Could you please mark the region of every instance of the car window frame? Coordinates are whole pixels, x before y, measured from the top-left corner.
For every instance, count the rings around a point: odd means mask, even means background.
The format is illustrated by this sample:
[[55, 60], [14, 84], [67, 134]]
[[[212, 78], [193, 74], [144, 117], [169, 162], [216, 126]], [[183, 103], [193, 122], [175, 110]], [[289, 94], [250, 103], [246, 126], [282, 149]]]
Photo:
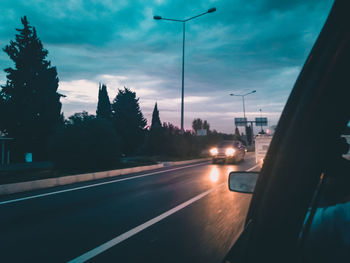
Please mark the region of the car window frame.
[[[350, 27], [349, 5], [345, 0], [335, 1], [327, 20], [294, 86], [283, 111], [267, 154], [253, 195], [246, 220], [246, 228], [244, 232], [228, 255], [228, 259], [234, 258], [236, 262], [254, 262], [268, 260], [283, 262], [297, 262], [297, 239], [306, 213], [319, 180], [324, 165], [327, 161], [327, 151], [330, 147], [331, 141], [340, 135], [349, 118], [348, 99], [350, 97], [348, 73], [347, 69], [350, 69]], [[324, 125], [323, 121], [332, 125]], [[322, 138], [329, 138], [328, 142]]]

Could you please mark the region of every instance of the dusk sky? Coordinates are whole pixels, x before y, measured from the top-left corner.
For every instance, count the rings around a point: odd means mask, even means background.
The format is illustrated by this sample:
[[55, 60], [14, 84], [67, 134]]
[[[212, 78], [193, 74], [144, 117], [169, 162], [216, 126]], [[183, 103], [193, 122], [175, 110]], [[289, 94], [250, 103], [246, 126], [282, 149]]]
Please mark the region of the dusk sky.
[[[140, 0], [136, 1], [116, 0], [66, 0], [1, 0], [0, 33], [0, 47], [5, 47], [15, 36], [15, 28], [22, 28], [20, 18], [26, 15], [31, 25], [36, 27], [38, 35], [49, 52], [48, 58], [57, 69], [60, 82], [58, 91], [68, 97], [61, 100], [65, 117], [84, 110], [95, 115], [99, 82], [107, 84], [110, 100], [113, 100], [118, 90], [125, 86], [136, 92], [142, 110], [150, 125], [153, 106], [157, 101], [161, 120], [180, 126], [181, 69], [182, 57], [182, 24], [168, 21], [157, 21], [153, 19], [153, 14], [169, 18], [184, 19], [206, 11], [212, 7], [216, 7], [217, 11], [198, 18], [186, 24], [185, 83], [185, 128], [189, 129], [194, 118], [206, 119], [215, 130], [232, 133], [234, 128], [234, 117], [243, 117], [242, 108], [242, 100], [238, 97], [230, 97], [230, 93], [244, 94], [256, 89], [257, 92], [246, 97], [246, 111], [249, 120], [260, 116], [259, 109], [262, 109], [263, 115], [269, 119], [269, 125], [276, 124], [293, 85], [330, 11], [333, 1], [327, 0], [270, 0], [252, 0], [192, 1]], [[6, 83], [6, 76], [3, 69], [14, 65], [2, 50], [0, 56], [0, 85]]]

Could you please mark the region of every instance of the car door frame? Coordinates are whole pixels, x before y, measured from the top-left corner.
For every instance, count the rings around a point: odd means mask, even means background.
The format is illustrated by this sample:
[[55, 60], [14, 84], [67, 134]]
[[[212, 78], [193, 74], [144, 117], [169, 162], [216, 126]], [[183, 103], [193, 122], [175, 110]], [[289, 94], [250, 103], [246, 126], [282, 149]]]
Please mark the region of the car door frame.
[[325, 167], [332, 150], [332, 143], [340, 134], [348, 122], [350, 115], [349, 105], [350, 89], [350, 3], [344, 0], [336, 0], [325, 24], [295, 84], [280, 118], [278, 125], [265, 159], [251, 202], [246, 220], [245, 230], [227, 256], [225, 261], [232, 262], [299, 262], [299, 257], [297, 243], [300, 230], [321, 174]]

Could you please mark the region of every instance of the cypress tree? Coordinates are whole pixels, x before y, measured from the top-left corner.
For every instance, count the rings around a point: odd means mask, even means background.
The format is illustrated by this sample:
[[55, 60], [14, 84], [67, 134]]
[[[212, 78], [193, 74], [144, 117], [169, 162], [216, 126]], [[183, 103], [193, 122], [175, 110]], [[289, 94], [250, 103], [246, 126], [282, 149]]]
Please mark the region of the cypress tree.
[[46, 159], [47, 150], [46, 145], [48, 137], [54, 130], [59, 123], [62, 123], [61, 106], [60, 100], [61, 94], [57, 93], [59, 79], [58, 81], [56, 68], [51, 66], [51, 62], [46, 59], [48, 52], [43, 46], [42, 41], [38, 38], [35, 27], [30, 26], [26, 16], [20, 19], [24, 28], [15, 30], [19, 33], [15, 35], [15, 41], [11, 41], [3, 50], [10, 58], [14, 62], [15, 68], [5, 68], [7, 80], [6, 84], [1, 87], [0, 95], [4, 100], [3, 130], [10, 136], [15, 138], [15, 156], [22, 160], [24, 152], [34, 152], [34, 159]]
[[158, 106], [157, 108], [157, 103], [155, 103], [154, 109], [152, 115], [151, 131], [158, 128], [161, 128], [161, 123], [159, 115]]
[[148, 153], [152, 155], [158, 155], [162, 154], [164, 149], [165, 149], [164, 142], [164, 130], [161, 123], [159, 115], [159, 111], [156, 102], [154, 108], [152, 115], [152, 122], [148, 138], [147, 147]]
[[235, 128], [234, 139], [236, 140], [240, 140], [241, 139], [241, 135], [240, 135], [238, 127]]
[[96, 116], [99, 118], [103, 118], [108, 120], [111, 119], [112, 115], [112, 110], [108, 94], [107, 90], [107, 86], [105, 84], [99, 85], [98, 101], [96, 113]]

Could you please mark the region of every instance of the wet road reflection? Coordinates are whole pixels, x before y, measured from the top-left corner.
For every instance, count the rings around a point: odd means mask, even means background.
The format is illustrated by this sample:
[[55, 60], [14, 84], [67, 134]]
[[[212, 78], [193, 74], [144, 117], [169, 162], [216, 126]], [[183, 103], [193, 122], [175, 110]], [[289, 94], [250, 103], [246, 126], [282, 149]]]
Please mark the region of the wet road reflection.
[[[2, 256], [3, 262], [52, 262], [52, 254], [57, 262], [65, 262], [130, 231], [179, 206], [184, 207], [141, 231], [94, 258], [93, 262], [204, 262], [221, 262], [241, 230], [244, 222], [251, 196], [228, 191], [228, 176], [231, 171], [245, 171], [256, 165], [253, 153], [248, 153], [244, 162], [237, 164], [223, 164], [218, 165], [208, 164], [172, 169], [168, 171], [138, 178], [65, 193], [0, 207], [0, 224]], [[186, 205], [187, 202], [198, 196], [203, 196], [192, 203]], [[38, 246], [42, 251], [36, 254]], [[57, 253], [58, 243], [61, 253]], [[19, 249], [22, 253], [16, 253]]]
[[219, 177], [219, 173], [220, 173], [218, 168], [214, 166], [213, 168], [212, 166], [209, 177], [211, 181], [215, 183], [216, 182], [218, 181]]
[[227, 181], [229, 173], [235, 171], [245, 171], [238, 165], [209, 165], [208, 168], [209, 173], [207, 176], [212, 183]]

